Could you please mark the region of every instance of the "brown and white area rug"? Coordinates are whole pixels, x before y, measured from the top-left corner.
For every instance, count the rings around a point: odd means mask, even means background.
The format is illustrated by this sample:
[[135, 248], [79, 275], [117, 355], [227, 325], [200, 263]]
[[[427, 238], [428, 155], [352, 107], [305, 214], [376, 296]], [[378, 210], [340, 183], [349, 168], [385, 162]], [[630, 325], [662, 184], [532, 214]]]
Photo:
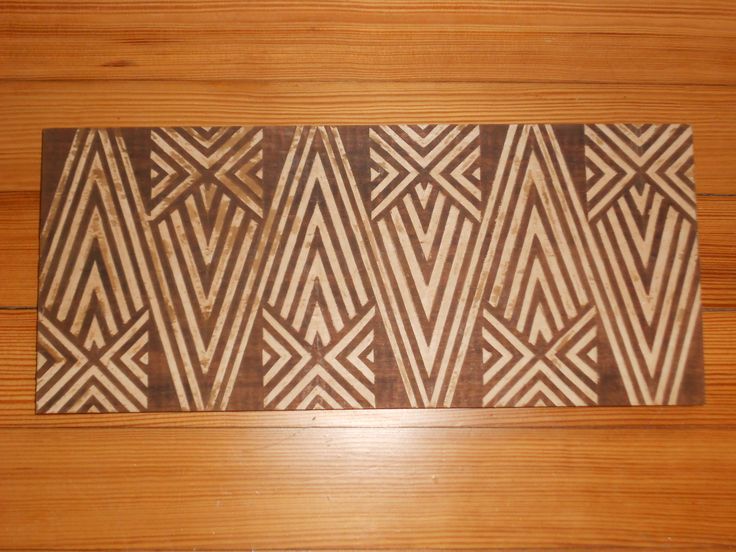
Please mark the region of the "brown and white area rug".
[[38, 315], [37, 413], [146, 411], [695, 404], [703, 402], [702, 329], [691, 128], [684, 125], [416, 125], [363, 127], [235, 127], [48, 130], [44, 132]]

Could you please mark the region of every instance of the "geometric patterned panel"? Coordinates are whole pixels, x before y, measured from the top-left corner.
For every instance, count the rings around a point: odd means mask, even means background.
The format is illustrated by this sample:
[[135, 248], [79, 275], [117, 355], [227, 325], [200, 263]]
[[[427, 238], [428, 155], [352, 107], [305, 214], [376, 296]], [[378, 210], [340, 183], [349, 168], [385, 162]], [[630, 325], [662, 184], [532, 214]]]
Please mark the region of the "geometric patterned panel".
[[253, 410], [694, 404], [704, 401], [700, 286], [691, 128], [684, 125], [483, 125], [412, 124], [363, 127], [202, 127], [56, 130], [44, 131], [41, 208], [36, 394], [37, 413]]
[[103, 130], [79, 130], [75, 134], [54, 195], [41, 230], [42, 242], [39, 285], [39, 309], [37, 365], [37, 408], [39, 412], [134, 411], [147, 410], [148, 380], [149, 311], [141, 275], [137, 268], [135, 250], [141, 248], [141, 238], [128, 192], [134, 181], [125, 147], [116, 133]]
[[370, 128], [370, 207], [371, 231], [377, 243], [376, 254], [389, 297], [386, 326], [392, 334], [393, 354], [399, 359], [411, 404], [417, 406], [438, 406], [452, 394], [452, 367], [463, 363], [467, 345], [462, 345], [462, 332], [446, 330], [465, 324], [473, 279], [466, 273], [474, 267], [473, 251], [480, 235], [481, 211], [485, 193], [481, 183], [480, 150], [480, 127], [476, 125], [407, 125]]
[[375, 383], [373, 347], [375, 306], [364, 262], [360, 254], [362, 235], [349, 229], [349, 220], [355, 216], [348, 200], [350, 181], [344, 176], [350, 169], [338, 153], [343, 148], [339, 134], [331, 129], [306, 128], [295, 131], [293, 139], [294, 155], [282, 169], [286, 186], [284, 193], [289, 199], [274, 215], [282, 225], [271, 249], [273, 261], [271, 276], [263, 294], [263, 362], [264, 408], [284, 409], [375, 407]]
[[263, 222], [262, 145], [263, 129], [240, 128], [197, 128], [157, 129], [151, 132], [150, 185], [140, 192], [145, 206], [141, 216], [155, 274], [157, 302], [168, 307], [161, 310], [158, 331], [169, 352], [169, 368], [182, 409], [217, 409], [227, 404], [241, 365], [248, 337], [249, 311], [252, 307], [253, 285], [248, 278], [255, 266], [258, 240]]
[[586, 153], [586, 191], [589, 224], [598, 253], [594, 256], [598, 270], [608, 284], [601, 287], [611, 346], [630, 404], [675, 404], [677, 400], [699, 319], [700, 297], [691, 129], [684, 125], [593, 125], [585, 127]]
[[577, 253], [577, 246], [582, 240], [579, 213], [572, 204], [576, 196], [574, 183], [565, 169], [565, 160], [554, 132], [550, 127], [535, 126], [513, 127], [507, 133], [508, 156], [498, 169], [506, 186], [501, 214], [496, 223], [505, 238], [496, 250], [484, 305], [483, 345], [484, 349], [484, 406], [591, 405], [597, 402], [598, 365], [596, 360], [598, 339], [595, 325], [596, 311], [587, 277], [586, 260]]

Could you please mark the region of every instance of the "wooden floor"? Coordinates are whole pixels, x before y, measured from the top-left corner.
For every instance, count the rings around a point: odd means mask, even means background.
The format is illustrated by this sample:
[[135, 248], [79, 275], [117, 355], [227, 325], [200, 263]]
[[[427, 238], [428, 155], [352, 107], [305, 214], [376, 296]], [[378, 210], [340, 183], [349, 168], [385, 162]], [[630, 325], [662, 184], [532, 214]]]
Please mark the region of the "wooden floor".
[[[0, 549], [173, 549], [203, 550], [291, 548], [646, 549], [736, 549], [736, 4], [731, 0], [400, 1], [240, 2], [235, 0], [69, 1], [2, 0], [0, 14]], [[706, 403], [703, 407], [201, 414], [34, 417], [35, 314], [40, 134], [43, 127], [213, 124], [367, 123], [412, 122], [686, 122], [694, 125], [705, 313]]]

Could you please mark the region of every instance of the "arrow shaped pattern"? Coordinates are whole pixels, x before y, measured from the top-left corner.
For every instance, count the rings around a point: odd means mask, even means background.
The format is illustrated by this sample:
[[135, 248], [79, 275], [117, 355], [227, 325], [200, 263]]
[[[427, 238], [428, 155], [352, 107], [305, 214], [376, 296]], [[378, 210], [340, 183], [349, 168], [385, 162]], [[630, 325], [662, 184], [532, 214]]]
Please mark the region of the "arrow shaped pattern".
[[415, 124], [360, 127], [202, 127], [54, 130], [44, 132], [39, 278], [36, 404], [38, 413], [251, 410], [691, 404], [703, 401], [702, 325], [691, 128], [675, 124], [511, 125]]

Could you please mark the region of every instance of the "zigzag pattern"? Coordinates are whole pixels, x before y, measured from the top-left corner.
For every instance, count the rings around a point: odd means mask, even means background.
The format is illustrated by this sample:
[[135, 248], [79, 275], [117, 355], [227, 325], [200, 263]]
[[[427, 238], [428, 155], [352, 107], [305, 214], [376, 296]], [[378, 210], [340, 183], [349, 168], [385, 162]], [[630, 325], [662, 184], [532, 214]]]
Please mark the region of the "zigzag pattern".
[[39, 277], [36, 411], [41, 412], [87, 412], [484, 406], [580, 406], [602, 404], [678, 404], [702, 401], [700, 294], [691, 130], [683, 125], [470, 125], [419, 124], [361, 127], [212, 127], [45, 131]]
[[669, 198], [675, 208], [680, 209], [685, 216], [695, 221], [695, 201], [693, 183], [693, 160], [691, 146], [692, 132], [686, 125], [655, 125], [651, 124], [637, 125], [630, 124], [604, 125], [585, 126], [586, 169], [588, 214], [591, 221], [596, 219], [623, 195], [631, 195], [633, 200], [641, 205], [646, 199], [640, 196], [647, 194], [645, 188], [652, 187], [660, 194]]
[[153, 244], [153, 261], [163, 304], [171, 305], [164, 310], [159, 329], [177, 360], [170, 363], [182, 409], [209, 409], [227, 404], [248, 341], [239, 335], [250, 320], [244, 307], [251, 302], [253, 282], [248, 282], [249, 268], [254, 265], [263, 212], [262, 163], [262, 129], [242, 128], [192, 128], [161, 129], [152, 132], [150, 199], [147, 203], [146, 229], [149, 241]]
[[496, 183], [506, 183], [495, 207], [499, 214], [494, 231], [504, 239], [493, 260], [482, 333], [484, 340], [484, 406], [577, 405], [595, 404], [597, 400], [597, 366], [587, 347], [595, 347], [595, 310], [592, 306], [586, 264], [577, 251], [583, 222], [577, 217], [573, 204], [576, 192], [554, 131], [549, 127], [535, 126], [513, 127], [507, 132], [503, 157], [496, 174]]
[[362, 249], [346, 225], [353, 207], [344, 199], [350, 183], [343, 175], [351, 170], [338, 154], [342, 147], [338, 133], [324, 128], [296, 130], [293, 138], [290, 162], [285, 164], [282, 173], [287, 201], [276, 217], [281, 223], [271, 256], [276, 260], [264, 297], [268, 308], [264, 308], [264, 406], [270, 408], [355, 408], [375, 406], [374, 381], [372, 353], [374, 308], [371, 303], [365, 263], [355, 252]]
[[544, 344], [542, 349], [529, 341], [527, 336], [493, 315], [490, 308], [485, 308], [481, 327], [483, 346], [482, 350], [484, 395], [483, 406], [583, 406], [596, 404], [599, 377], [597, 369], [597, 330], [595, 322], [595, 310], [591, 308], [556, 334], [553, 340]]
[[37, 410], [41, 412], [76, 411], [138, 411], [146, 408], [146, 362], [139, 359], [139, 353], [144, 358], [148, 340], [146, 328], [148, 316], [141, 278], [135, 264], [133, 249], [140, 246], [139, 232], [131, 215], [131, 206], [119, 182], [130, 182], [131, 176], [118, 136], [104, 131], [76, 131], [61, 179], [42, 231], [43, 244], [39, 286], [40, 294], [37, 382]]
[[74, 343], [74, 336], [67, 335], [47, 317], [39, 317], [39, 337], [37, 357], [37, 411], [46, 413], [67, 412], [132, 412], [145, 411], [148, 403], [147, 393], [148, 379], [148, 311], [143, 311], [142, 315], [130, 323], [114, 340], [91, 353], [80, 349]]
[[483, 197], [480, 181], [480, 131], [478, 126], [425, 125], [421, 126], [370, 127], [372, 231], [378, 238], [378, 259], [382, 263], [389, 301], [387, 327], [394, 335], [394, 351], [404, 369], [403, 377], [412, 405], [434, 406], [451, 399], [453, 366], [461, 364], [466, 352], [456, 333], [446, 331], [447, 327], [463, 324], [467, 319], [467, 299], [473, 279], [466, 273], [473, 264], [474, 236], [478, 234]]
[[311, 340], [294, 332], [266, 307], [263, 311], [264, 321], [262, 359], [263, 364], [264, 406], [268, 408], [297, 410], [321, 408], [334, 409], [375, 407], [375, 375], [372, 368], [374, 361], [373, 347], [374, 335], [373, 327], [375, 309], [371, 307], [349, 327], [333, 340], [325, 342], [317, 335]]
[[664, 404], [676, 402], [699, 314], [700, 291], [697, 264], [698, 255], [695, 216], [695, 197], [692, 170], [691, 130], [683, 125], [595, 125], [585, 127], [588, 215], [595, 242], [600, 253], [595, 257], [598, 269], [607, 285], [601, 286], [608, 315], [608, 334], [630, 402], [634, 404]]
[[461, 208], [478, 221], [481, 215], [480, 158], [479, 126], [466, 125], [403, 125], [375, 127], [370, 127], [371, 213], [374, 219], [380, 216], [395, 203], [408, 188], [414, 188], [422, 203], [426, 205], [428, 196], [433, 195], [433, 187], [439, 188]]

